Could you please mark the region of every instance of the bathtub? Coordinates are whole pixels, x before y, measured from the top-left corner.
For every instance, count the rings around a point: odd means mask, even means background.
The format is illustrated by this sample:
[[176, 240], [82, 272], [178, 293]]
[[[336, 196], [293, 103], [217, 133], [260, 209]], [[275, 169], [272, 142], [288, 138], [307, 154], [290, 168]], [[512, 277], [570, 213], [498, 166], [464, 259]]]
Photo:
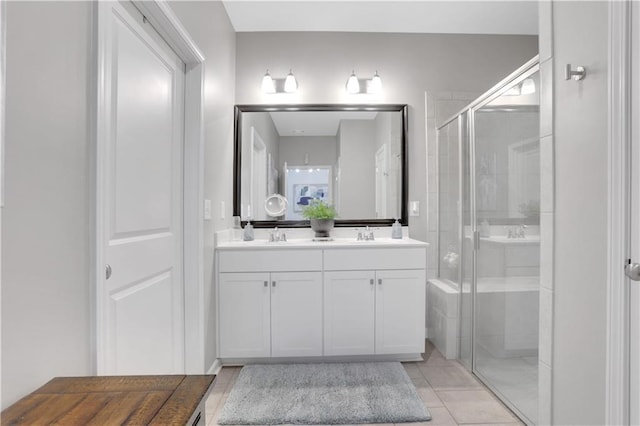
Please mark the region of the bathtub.
[[427, 290], [427, 336], [440, 352], [448, 359], [456, 359], [458, 356], [458, 326], [459, 322], [458, 313], [458, 302], [459, 292], [457, 284], [448, 280], [438, 279], [428, 279]]
[[[495, 357], [532, 356], [537, 354], [538, 338], [539, 276], [525, 276], [523, 277], [483, 277], [478, 279], [477, 304], [477, 313], [478, 323], [476, 331], [476, 343]], [[469, 346], [471, 331], [470, 309], [465, 310], [466, 315], [463, 319], [465, 327], [460, 328], [459, 303], [460, 294], [457, 283], [444, 279], [429, 279], [427, 290], [427, 336], [441, 353], [448, 359], [457, 359], [459, 345], [463, 344], [462, 351], [466, 353], [470, 350]], [[468, 307], [471, 302], [469, 284], [463, 284]]]

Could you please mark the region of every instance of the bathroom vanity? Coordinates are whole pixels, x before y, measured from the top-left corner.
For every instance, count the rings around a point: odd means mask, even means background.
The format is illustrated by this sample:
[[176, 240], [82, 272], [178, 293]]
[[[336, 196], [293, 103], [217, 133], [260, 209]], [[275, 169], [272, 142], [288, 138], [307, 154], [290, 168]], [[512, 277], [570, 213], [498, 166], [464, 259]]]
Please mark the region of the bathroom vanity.
[[278, 243], [270, 243], [264, 240], [248, 242], [221, 242], [216, 249], [217, 272], [218, 356], [224, 363], [240, 363], [259, 359], [315, 357], [359, 357], [406, 360], [420, 358], [425, 342], [426, 243], [405, 238], [401, 240], [381, 239], [374, 241], [359, 241], [344, 239], [322, 242], [301, 239]]

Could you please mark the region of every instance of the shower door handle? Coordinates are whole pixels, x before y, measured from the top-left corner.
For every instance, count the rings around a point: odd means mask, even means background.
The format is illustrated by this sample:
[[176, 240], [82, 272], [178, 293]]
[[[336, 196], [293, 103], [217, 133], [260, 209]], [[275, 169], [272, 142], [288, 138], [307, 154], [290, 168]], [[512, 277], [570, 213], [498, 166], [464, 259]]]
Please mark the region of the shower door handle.
[[629, 278], [634, 281], [640, 281], [640, 263], [631, 263], [630, 258], [624, 268], [625, 272], [625, 275]]
[[480, 232], [478, 231], [474, 231], [473, 234], [473, 240], [474, 250], [476, 251], [480, 250]]

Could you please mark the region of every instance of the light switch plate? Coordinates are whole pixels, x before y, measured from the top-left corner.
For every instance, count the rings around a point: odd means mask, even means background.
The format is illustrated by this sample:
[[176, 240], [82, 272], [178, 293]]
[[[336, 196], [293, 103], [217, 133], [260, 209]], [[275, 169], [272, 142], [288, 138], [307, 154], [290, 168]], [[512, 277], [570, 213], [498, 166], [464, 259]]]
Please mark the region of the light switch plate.
[[409, 215], [412, 216], [419, 216], [420, 214], [420, 202], [418, 201], [410, 201], [409, 206]]
[[212, 204], [211, 200], [207, 199], [205, 199], [204, 202], [204, 220], [211, 220], [212, 218]]

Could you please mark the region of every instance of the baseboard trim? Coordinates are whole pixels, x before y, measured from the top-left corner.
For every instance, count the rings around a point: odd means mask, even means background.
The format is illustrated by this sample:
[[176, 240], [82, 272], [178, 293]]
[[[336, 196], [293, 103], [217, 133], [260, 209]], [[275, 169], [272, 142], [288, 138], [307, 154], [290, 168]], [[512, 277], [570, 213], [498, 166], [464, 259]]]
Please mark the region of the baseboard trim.
[[222, 367], [222, 363], [221, 363], [220, 359], [216, 359], [211, 366], [207, 372], [207, 374], [213, 374], [217, 375]]
[[326, 362], [324, 363], [339, 362], [377, 362], [388, 361], [411, 362], [417, 362], [424, 361], [420, 353], [414, 353], [410, 354], [387, 354], [355, 355], [326, 356], [304, 357], [280, 357], [258, 358], [225, 358], [221, 360], [223, 366], [242, 366], [252, 364], [303, 363]]

